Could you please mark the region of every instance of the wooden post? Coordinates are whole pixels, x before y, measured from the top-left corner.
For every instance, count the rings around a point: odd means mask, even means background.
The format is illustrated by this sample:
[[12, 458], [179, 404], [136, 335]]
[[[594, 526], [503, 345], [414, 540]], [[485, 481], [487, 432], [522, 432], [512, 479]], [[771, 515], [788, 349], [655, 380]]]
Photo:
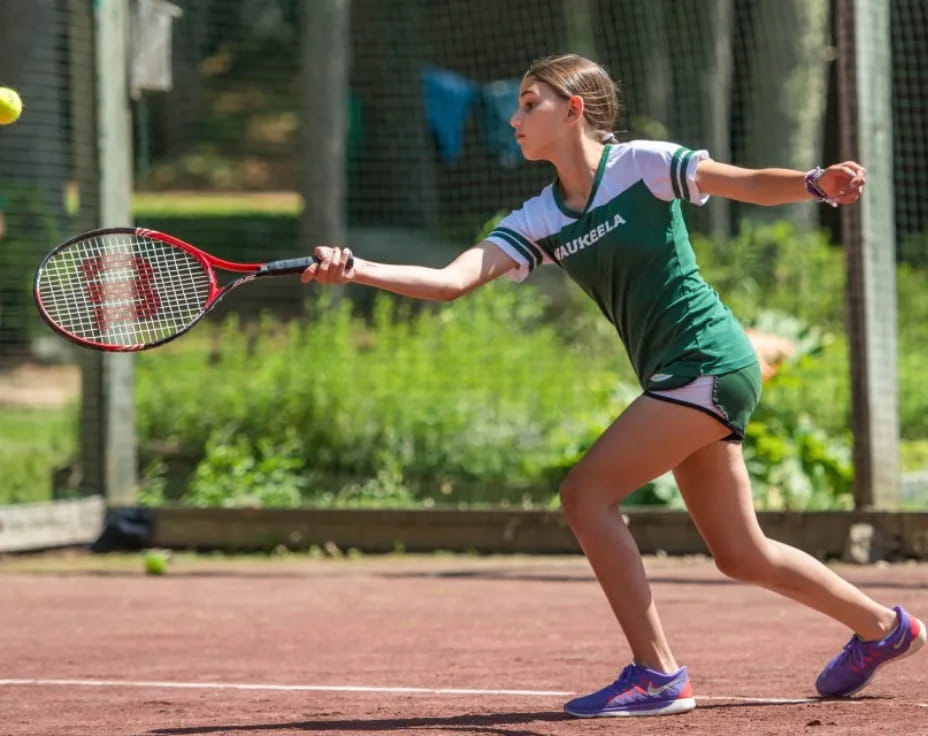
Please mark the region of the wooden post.
[[857, 160], [868, 170], [868, 182], [859, 204], [842, 209], [842, 232], [847, 255], [848, 297], [848, 326], [850, 349], [855, 478], [854, 495], [856, 508], [898, 508], [900, 497], [899, 435], [895, 236], [893, 196], [890, 7], [884, 0], [839, 0], [836, 9], [838, 47], [842, 158]]
[[[85, 351], [82, 355], [81, 453], [83, 469], [82, 492], [104, 494], [109, 505], [132, 505], [136, 484], [136, 447], [134, 423], [134, 391], [133, 358], [132, 354], [114, 354]], [[131, 201], [133, 186], [131, 164], [131, 134], [127, 71], [128, 0], [94, 0], [97, 84], [100, 226], [131, 225]]]
[[306, 205], [302, 211], [300, 241], [307, 246], [319, 244], [345, 244], [346, 145], [347, 141], [350, 38], [350, 0], [307, 0], [303, 5], [304, 16], [301, 49], [303, 82], [302, 95], [302, 154], [301, 188]]
[[566, 49], [573, 53], [577, 53], [592, 59], [597, 59], [597, 53], [594, 29], [598, 19], [595, 13], [590, 0], [562, 0], [562, 8], [564, 23], [564, 32], [566, 43]]

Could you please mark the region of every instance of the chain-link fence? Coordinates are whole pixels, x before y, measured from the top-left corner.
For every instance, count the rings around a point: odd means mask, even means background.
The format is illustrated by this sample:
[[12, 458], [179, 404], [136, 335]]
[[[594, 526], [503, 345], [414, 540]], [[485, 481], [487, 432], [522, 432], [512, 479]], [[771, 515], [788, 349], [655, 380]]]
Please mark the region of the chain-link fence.
[[[806, 169], [838, 160], [844, 149], [837, 27], [842, 4], [828, 0], [527, 0], [513, 4], [489, 0], [179, 0], [129, 0], [127, 95], [131, 112], [134, 224], [167, 231], [229, 260], [258, 260], [306, 254], [316, 242], [346, 242], [362, 257], [438, 265], [475, 241], [490, 218], [517, 206], [551, 180], [551, 168], [522, 160], [509, 125], [522, 72], [536, 57], [573, 50], [598, 60], [619, 80], [622, 103], [619, 137], [672, 140], [739, 165]], [[50, 245], [99, 223], [99, 171], [96, 72], [95, 3], [90, 0], [0, 0], [0, 83], [18, 88], [27, 106], [20, 122], [0, 129], [0, 199], [6, 224], [0, 254], [0, 354], [4, 362], [3, 424], [16, 424], [0, 438], [18, 457], [33, 456], [7, 496], [15, 500], [80, 488], [75, 411], [28, 402], [22, 388], [31, 370], [80, 404], [80, 381], [66, 371], [78, 360], [37, 318], [29, 289], [34, 267]], [[783, 442], [781, 456], [801, 469], [795, 477], [774, 473], [776, 451], [765, 458], [763, 503], [814, 506], [814, 484], [848, 484], [851, 408], [841, 212], [812, 204], [763, 209], [717, 199], [686, 213], [704, 272], [745, 324], [788, 339], [795, 353], [768, 386], [754, 447]], [[892, 138], [896, 247], [899, 263], [899, 380], [903, 470], [928, 469], [928, 401], [919, 366], [927, 340], [928, 205], [924, 192], [928, 7], [923, 0], [892, 0], [891, 11], [892, 64], [888, 76], [873, 83], [892, 86], [892, 117], [884, 125]], [[187, 482], [212, 450], [263, 431], [245, 422], [220, 417], [199, 435], [173, 432], [188, 415], [153, 416], [161, 355], [138, 356], [141, 465], [145, 483], [176, 467]], [[558, 272], [538, 274], [530, 281], [546, 295], [542, 310], [568, 348], [602, 350], [607, 340]], [[243, 325], [268, 309], [278, 319], [318, 319], [298, 283], [256, 286], [209, 319], [218, 326], [234, 311]], [[429, 442], [413, 440], [384, 463], [340, 461], [353, 480], [386, 475], [402, 486]], [[612, 403], [563, 417], [563, 431], [600, 424], [586, 415], [622, 408], [612, 391]], [[365, 318], [378, 319], [373, 295], [353, 287], [344, 292]], [[382, 427], [355, 439], [369, 456], [378, 456], [390, 431]], [[331, 434], [332, 427], [305, 429], [288, 460], [307, 453], [305, 436]], [[222, 363], [219, 337], [194, 348]], [[611, 347], [616, 382], [627, 379], [623, 354]], [[553, 487], [558, 463], [533, 481]], [[368, 426], [361, 404], [344, 423]], [[819, 450], [833, 458], [823, 467], [810, 460]], [[218, 372], [207, 385], [241, 379]], [[35, 424], [56, 428], [54, 436], [32, 432]], [[440, 472], [422, 475], [441, 489]], [[35, 494], [36, 475], [51, 477], [57, 471]], [[261, 354], [250, 354], [260, 374]], [[250, 443], [251, 456], [268, 460]], [[94, 428], [84, 419], [83, 438]]]

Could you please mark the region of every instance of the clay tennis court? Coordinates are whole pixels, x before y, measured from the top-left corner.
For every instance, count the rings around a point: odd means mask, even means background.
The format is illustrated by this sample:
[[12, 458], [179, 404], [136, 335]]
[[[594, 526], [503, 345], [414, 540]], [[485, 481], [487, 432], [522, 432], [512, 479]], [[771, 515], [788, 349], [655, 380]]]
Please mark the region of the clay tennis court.
[[[846, 642], [846, 632], [830, 621], [762, 590], [726, 581], [705, 558], [646, 560], [677, 659], [689, 666], [699, 708], [691, 714], [659, 718], [578, 720], [561, 714], [563, 700], [613, 680], [629, 655], [583, 557], [394, 556], [319, 561], [296, 556], [279, 559], [177, 558], [164, 578], [143, 575], [139, 557], [15, 556], [0, 561], [0, 714], [2, 736], [208, 736], [214, 734], [432, 734], [520, 736], [575, 734], [928, 734], [928, 655], [924, 652], [881, 671], [862, 697], [839, 701], [815, 700], [812, 683], [822, 664]], [[928, 612], [928, 565], [902, 564], [873, 567], [840, 566], [841, 572], [883, 602], [903, 604], [922, 619]]]

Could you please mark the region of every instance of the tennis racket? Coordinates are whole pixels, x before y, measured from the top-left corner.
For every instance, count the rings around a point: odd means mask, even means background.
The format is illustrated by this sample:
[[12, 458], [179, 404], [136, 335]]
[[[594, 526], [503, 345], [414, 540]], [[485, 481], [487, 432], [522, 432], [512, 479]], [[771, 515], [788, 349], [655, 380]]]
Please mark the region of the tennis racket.
[[[315, 256], [259, 263], [235, 263], [213, 256], [173, 236], [143, 228], [108, 228], [87, 232], [58, 245], [44, 257], [35, 275], [34, 296], [40, 313], [53, 330], [81, 346], [106, 351], [140, 351], [161, 345], [187, 332], [211, 310], [228, 292], [256, 278], [300, 273], [317, 260]], [[244, 274], [224, 285], [219, 284], [217, 270]]]

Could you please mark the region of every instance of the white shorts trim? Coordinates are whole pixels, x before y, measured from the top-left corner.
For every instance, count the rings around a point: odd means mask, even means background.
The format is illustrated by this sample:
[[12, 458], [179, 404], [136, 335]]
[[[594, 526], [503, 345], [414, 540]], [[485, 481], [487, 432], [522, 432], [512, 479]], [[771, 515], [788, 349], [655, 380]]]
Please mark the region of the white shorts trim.
[[676, 401], [699, 407], [706, 410], [723, 419], [727, 420], [727, 418], [715, 403], [714, 399], [715, 383], [716, 376], [701, 376], [680, 388], [665, 390], [658, 390], [650, 389], [647, 393], [651, 395], [664, 397]]

